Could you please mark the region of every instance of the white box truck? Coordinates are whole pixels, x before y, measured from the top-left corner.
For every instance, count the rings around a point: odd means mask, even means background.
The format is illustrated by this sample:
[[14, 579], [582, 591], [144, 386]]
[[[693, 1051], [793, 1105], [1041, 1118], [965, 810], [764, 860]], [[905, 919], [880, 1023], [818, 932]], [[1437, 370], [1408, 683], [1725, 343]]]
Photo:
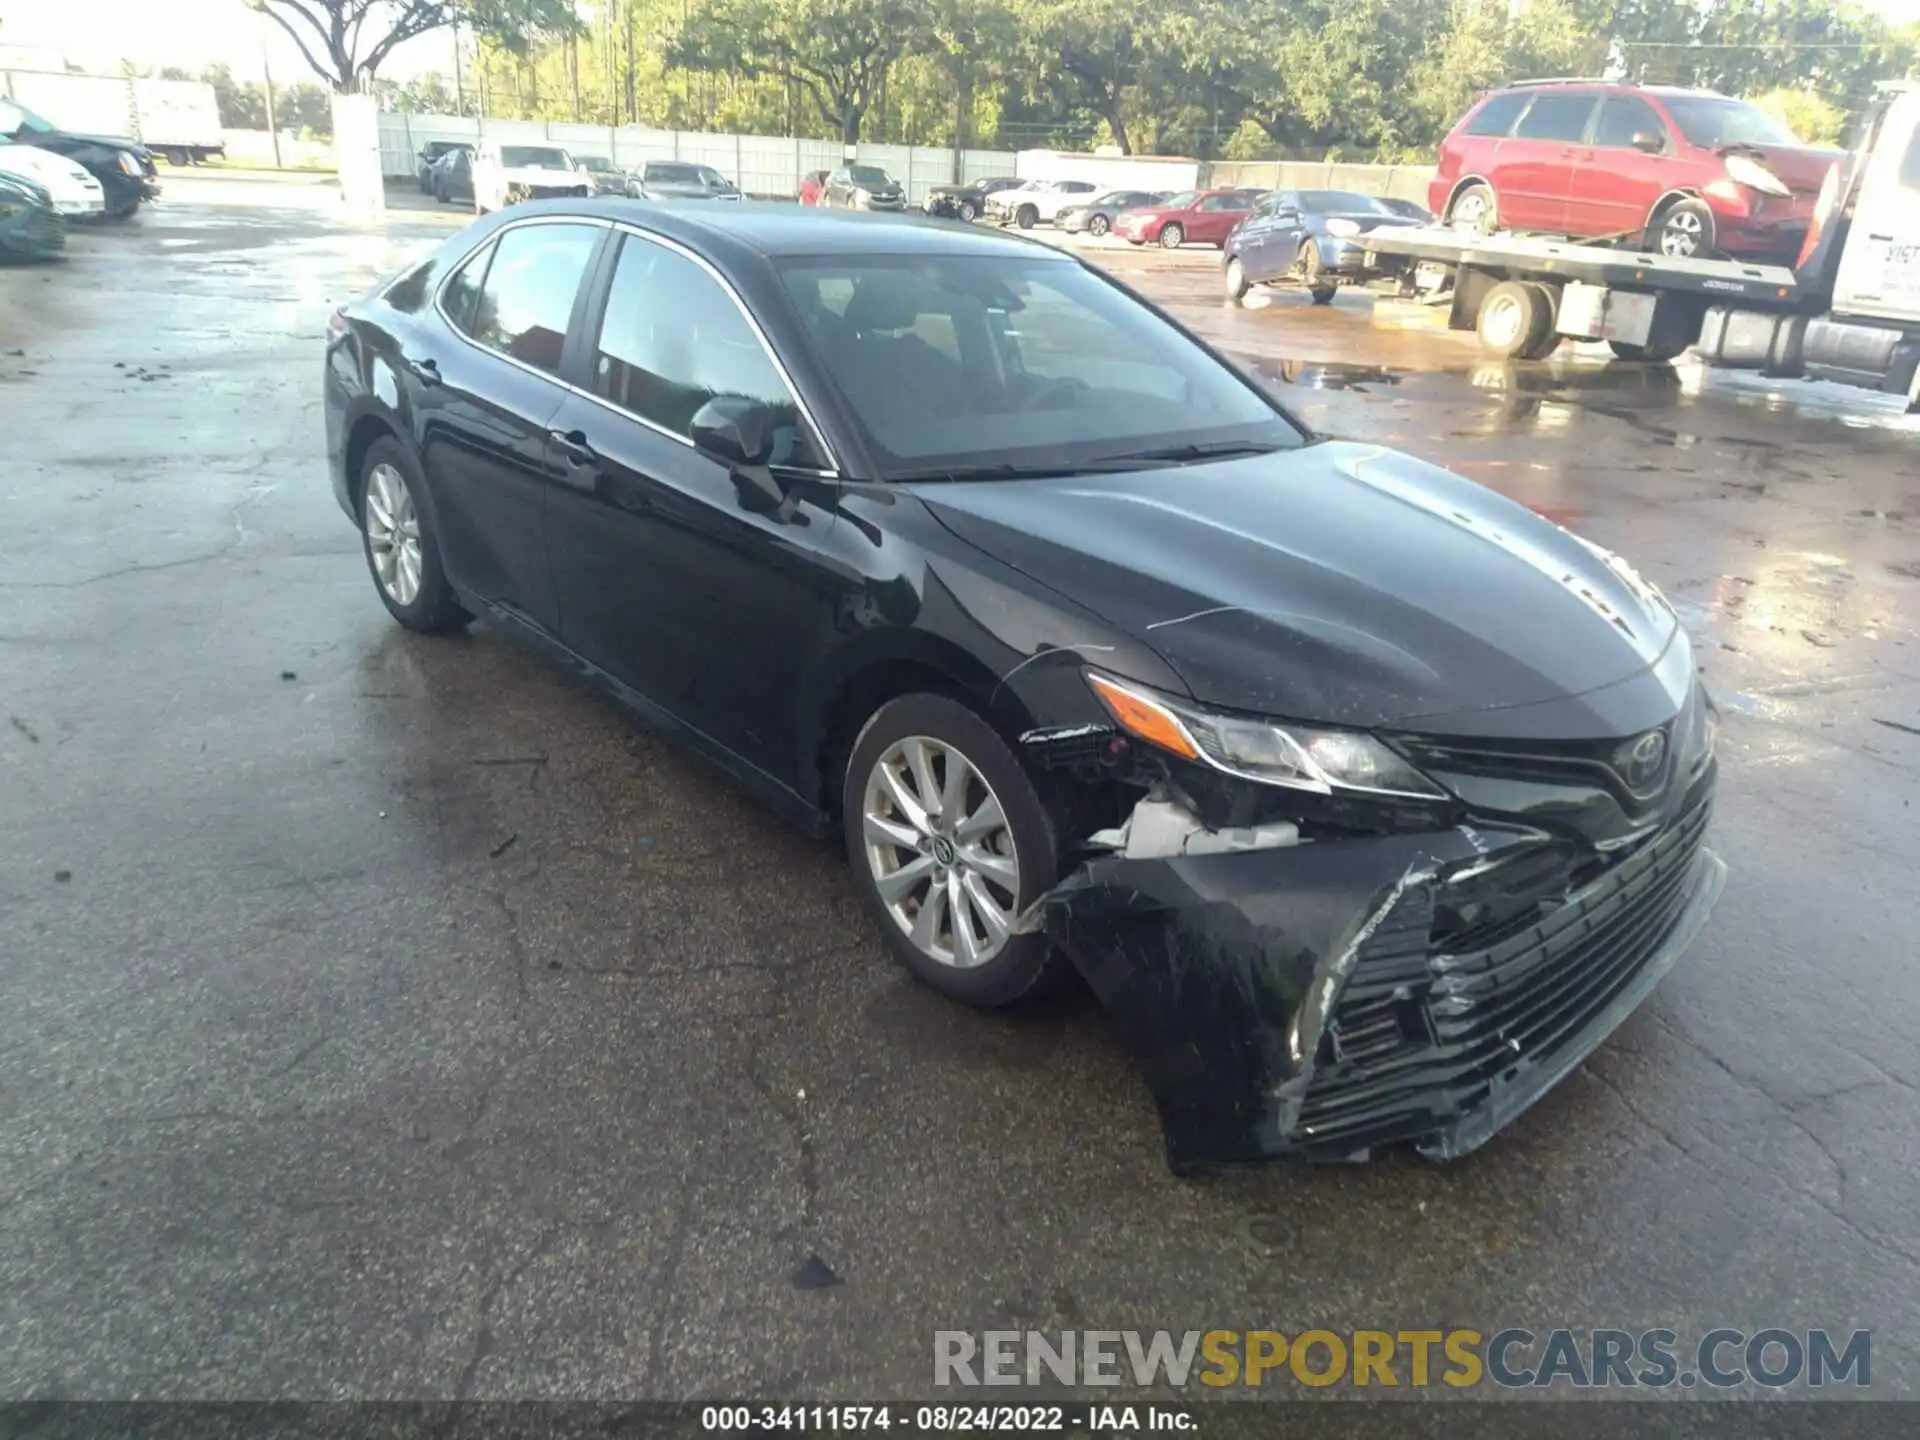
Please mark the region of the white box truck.
[[66, 131], [131, 139], [174, 165], [196, 163], [226, 153], [213, 86], [197, 81], [149, 80], [25, 70], [0, 70], [0, 96], [11, 98]]

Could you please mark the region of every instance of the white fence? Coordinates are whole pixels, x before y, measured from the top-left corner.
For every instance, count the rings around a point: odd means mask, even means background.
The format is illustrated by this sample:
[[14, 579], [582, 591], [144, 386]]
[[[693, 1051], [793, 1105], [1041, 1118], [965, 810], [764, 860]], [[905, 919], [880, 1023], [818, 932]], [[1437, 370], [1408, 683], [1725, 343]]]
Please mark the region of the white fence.
[[[379, 116], [382, 169], [391, 178], [418, 174], [418, 153], [429, 141], [490, 139], [502, 143], [563, 145], [576, 154], [605, 156], [624, 168], [636, 168], [648, 160], [682, 160], [710, 165], [750, 195], [773, 198], [797, 196], [799, 181], [809, 171], [835, 168], [844, 161], [840, 142], [793, 138], [658, 130], [635, 126], [611, 127], [535, 121], [483, 120], [441, 115], [384, 113]], [[965, 150], [958, 156], [949, 148], [862, 144], [857, 149], [859, 162], [883, 166], [908, 186], [910, 202], [918, 203], [932, 185], [1015, 173], [1015, 156], [1009, 152]]]

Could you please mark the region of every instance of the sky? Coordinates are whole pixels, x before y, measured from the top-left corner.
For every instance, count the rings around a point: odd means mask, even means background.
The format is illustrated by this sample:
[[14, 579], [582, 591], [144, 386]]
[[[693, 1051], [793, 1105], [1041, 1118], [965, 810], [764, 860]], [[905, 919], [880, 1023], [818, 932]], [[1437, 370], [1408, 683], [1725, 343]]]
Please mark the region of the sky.
[[[225, 62], [242, 78], [259, 78], [264, 56], [277, 80], [298, 78], [311, 73], [290, 39], [273, 23], [250, 12], [240, 0], [0, 0], [0, 48], [27, 47], [59, 51], [88, 70], [114, 74], [122, 56], [156, 67], [174, 64], [196, 72], [210, 63]], [[449, 31], [424, 35], [396, 49], [381, 66], [382, 77], [403, 81], [426, 71], [452, 72], [452, 46]], [[1920, 19], [1920, 0], [1859, 0], [1862, 6], [1902, 25]]]
[[[311, 70], [284, 31], [237, 0], [0, 0], [0, 50], [22, 48], [55, 50], [91, 72], [116, 73], [122, 56], [156, 68], [175, 64], [196, 74], [207, 65], [224, 62], [242, 79], [260, 79], [264, 56], [276, 82], [312, 77]], [[395, 49], [381, 65], [381, 77], [403, 81], [427, 70], [452, 74], [451, 32], [441, 31], [416, 38]]]

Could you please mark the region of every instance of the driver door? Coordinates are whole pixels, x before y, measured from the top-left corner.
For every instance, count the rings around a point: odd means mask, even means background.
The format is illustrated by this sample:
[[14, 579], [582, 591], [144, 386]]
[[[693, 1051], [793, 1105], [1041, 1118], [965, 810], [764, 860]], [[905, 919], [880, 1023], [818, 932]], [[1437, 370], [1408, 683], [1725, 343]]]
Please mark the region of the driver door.
[[776, 473], [819, 475], [823, 457], [766, 345], [718, 278], [680, 250], [627, 231], [601, 272], [603, 293], [589, 311], [575, 392], [548, 423], [556, 454], [547, 528], [563, 641], [575, 652], [753, 767], [791, 785], [796, 759], [795, 700], [806, 672], [832, 642], [839, 589], [819, 554], [835, 523], [830, 483], [821, 481], [784, 516], [768, 515], [737, 487], [728, 466], [693, 447], [692, 417], [706, 400], [721, 394], [759, 400], [784, 415]]

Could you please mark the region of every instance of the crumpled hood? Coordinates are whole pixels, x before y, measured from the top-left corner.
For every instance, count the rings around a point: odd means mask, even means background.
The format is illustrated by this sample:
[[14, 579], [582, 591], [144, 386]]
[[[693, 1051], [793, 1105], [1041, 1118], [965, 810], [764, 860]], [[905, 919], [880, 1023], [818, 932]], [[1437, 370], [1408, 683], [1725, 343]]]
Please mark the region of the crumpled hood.
[[1623, 563], [1514, 502], [1438, 467], [1377, 446], [1327, 442], [1275, 454], [1131, 473], [1031, 481], [933, 483], [910, 487], [951, 532], [1121, 627], [1157, 651], [1203, 703], [1284, 717], [1371, 727], [1563, 700], [1644, 673], [1667, 652], [1679, 623], [1663, 599]]

